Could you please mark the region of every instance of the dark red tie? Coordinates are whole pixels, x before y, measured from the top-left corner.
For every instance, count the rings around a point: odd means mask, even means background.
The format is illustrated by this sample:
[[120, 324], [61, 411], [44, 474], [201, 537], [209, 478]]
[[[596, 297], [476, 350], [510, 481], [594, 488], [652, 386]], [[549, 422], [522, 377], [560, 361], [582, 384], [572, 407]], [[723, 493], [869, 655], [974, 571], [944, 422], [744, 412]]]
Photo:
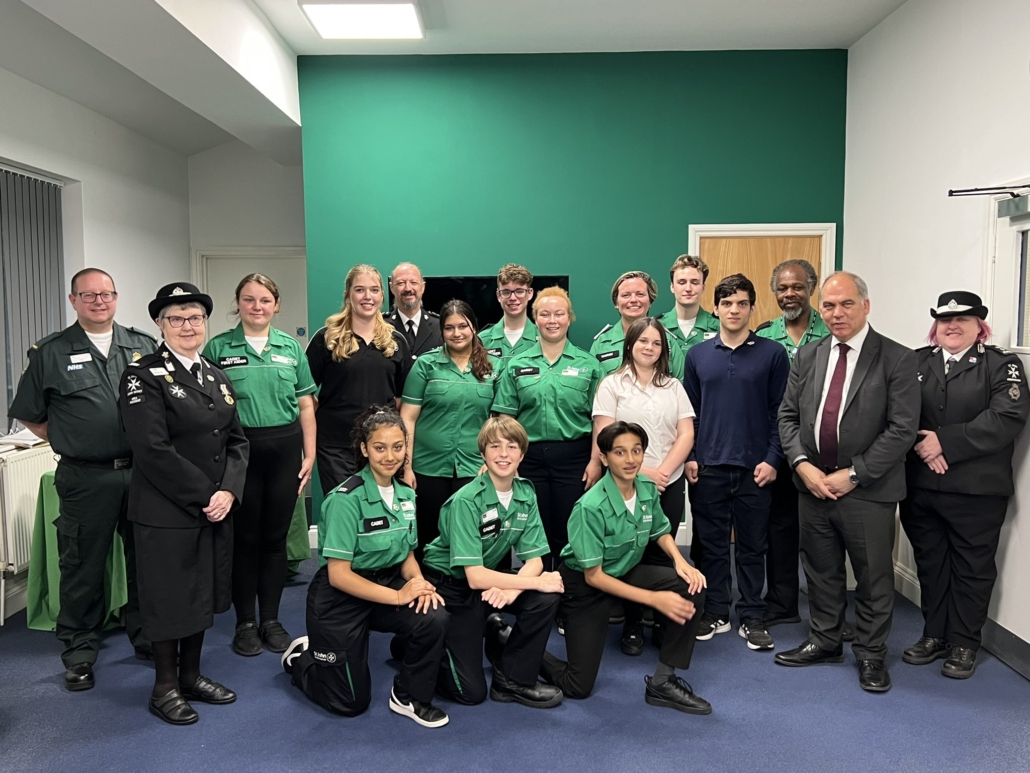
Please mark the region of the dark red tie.
[[838, 418], [843, 399], [843, 388], [846, 376], [847, 366], [847, 354], [851, 349], [845, 343], [837, 344], [839, 355], [830, 383], [823, 408], [819, 433], [820, 459], [825, 470], [837, 470], [838, 444]]

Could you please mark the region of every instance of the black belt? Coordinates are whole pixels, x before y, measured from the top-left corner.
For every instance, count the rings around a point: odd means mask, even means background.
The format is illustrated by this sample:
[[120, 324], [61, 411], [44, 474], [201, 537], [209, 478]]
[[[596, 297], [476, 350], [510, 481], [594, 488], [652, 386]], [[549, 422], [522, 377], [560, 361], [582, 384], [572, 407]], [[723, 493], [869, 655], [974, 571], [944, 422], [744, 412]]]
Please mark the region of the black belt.
[[131, 457], [102, 461], [89, 461], [76, 459], [62, 454], [59, 461], [78, 467], [119, 470], [133, 467]]

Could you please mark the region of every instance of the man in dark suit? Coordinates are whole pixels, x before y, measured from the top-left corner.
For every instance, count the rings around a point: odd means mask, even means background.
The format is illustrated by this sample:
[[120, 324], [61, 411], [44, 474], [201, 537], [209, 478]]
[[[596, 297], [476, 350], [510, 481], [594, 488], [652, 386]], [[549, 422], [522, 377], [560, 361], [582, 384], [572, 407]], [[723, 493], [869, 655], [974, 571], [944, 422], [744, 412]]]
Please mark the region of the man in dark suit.
[[388, 323], [405, 336], [413, 359], [443, 344], [438, 314], [427, 311], [422, 307], [422, 299], [425, 287], [425, 282], [418, 267], [410, 263], [402, 263], [395, 268], [389, 279], [390, 288], [394, 295], [396, 305], [385, 317]]
[[845, 550], [857, 577], [855, 641], [852, 647], [859, 665], [859, 686], [870, 692], [886, 692], [891, 684], [885, 664], [886, 642], [891, 627], [894, 595], [893, 550], [896, 506], [906, 493], [904, 458], [916, 439], [920, 406], [917, 357], [913, 351], [877, 333], [866, 323], [870, 305], [866, 283], [855, 274], [836, 272], [823, 283], [819, 309], [831, 335], [801, 348], [796, 356], [779, 413], [779, 429], [783, 449], [794, 470], [795, 484], [801, 493], [799, 505], [801, 557], [808, 583], [811, 626], [808, 640], [798, 648], [776, 655], [778, 665], [800, 666], [843, 661], [842, 638], [846, 600]]

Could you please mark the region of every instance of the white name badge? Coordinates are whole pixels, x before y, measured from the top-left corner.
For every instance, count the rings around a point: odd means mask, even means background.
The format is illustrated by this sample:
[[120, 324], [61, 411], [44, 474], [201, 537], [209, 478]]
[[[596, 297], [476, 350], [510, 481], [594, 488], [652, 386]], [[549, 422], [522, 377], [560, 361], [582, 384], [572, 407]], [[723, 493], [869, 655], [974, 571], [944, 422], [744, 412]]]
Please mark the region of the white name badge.
[[716, 332], [714, 331], [710, 331], [712, 332], [705, 332], [703, 335], [704, 340], [708, 340], [716, 336]]
[[486, 523], [493, 520], [497, 520], [499, 516], [497, 510], [494, 508], [492, 508], [484, 513], [483, 512], [481, 519], [483, 523]]
[[166, 372], [163, 367], [158, 367], [154, 368], [149, 368], [149, 372], [153, 375], [158, 376], [164, 376]]
[[297, 361], [291, 358], [280, 355], [273, 354], [271, 357], [272, 362], [282, 363], [292, 365], [297, 365]]
[[580, 369], [573, 367], [566, 367], [561, 373], [562, 376], [578, 376], [580, 372]]
[[73, 363], [77, 363], [92, 362], [92, 354], [88, 353], [74, 354], [70, 355], [70, 361]]
[[400, 504], [401, 510], [407, 511], [410, 510], [414, 510], [414, 503], [407, 501], [401, 501]]

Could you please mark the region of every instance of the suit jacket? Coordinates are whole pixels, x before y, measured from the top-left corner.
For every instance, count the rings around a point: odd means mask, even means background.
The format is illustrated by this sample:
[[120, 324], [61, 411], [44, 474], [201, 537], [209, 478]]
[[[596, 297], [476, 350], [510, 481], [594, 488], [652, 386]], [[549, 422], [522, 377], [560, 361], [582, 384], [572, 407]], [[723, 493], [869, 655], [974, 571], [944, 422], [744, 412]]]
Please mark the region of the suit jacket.
[[227, 490], [234, 494], [237, 505], [242, 498], [250, 447], [239, 422], [231, 383], [225, 373], [202, 358], [203, 385], [162, 344], [158, 351], [130, 364], [122, 376], [119, 391], [119, 412], [121, 423], [133, 451], [133, 468], [129, 491], [128, 520], [150, 526], [168, 528], [199, 528], [209, 524], [202, 510], [216, 491]]
[[[838, 469], [855, 468], [860, 484], [847, 496], [875, 502], [898, 502], [906, 495], [904, 458], [916, 439], [920, 404], [917, 357], [912, 350], [870, 329], [860, 353], [849, 389], [843, 404], [839, 430]], [[815, 429], [833, 338], [829, 336], [800, 348], [795, 358], [778, 416], [781, 442], [788, 461], [792, 463], [801, 455], [819, 467]], [[800, 492], [809, 491], [796, 473], [793, 480]]]
[[[439, 316], [435, 313], [426, 311], [424, 308], [420, 308], [420, 318], [414, 344], [411, 348], [411, 359], [413, 360], [427, 352], [443, 345]], [[394, 307], [385, 317], [386, 321], [401, 333], [407, 341], [407, 332], [398, 311]]]

